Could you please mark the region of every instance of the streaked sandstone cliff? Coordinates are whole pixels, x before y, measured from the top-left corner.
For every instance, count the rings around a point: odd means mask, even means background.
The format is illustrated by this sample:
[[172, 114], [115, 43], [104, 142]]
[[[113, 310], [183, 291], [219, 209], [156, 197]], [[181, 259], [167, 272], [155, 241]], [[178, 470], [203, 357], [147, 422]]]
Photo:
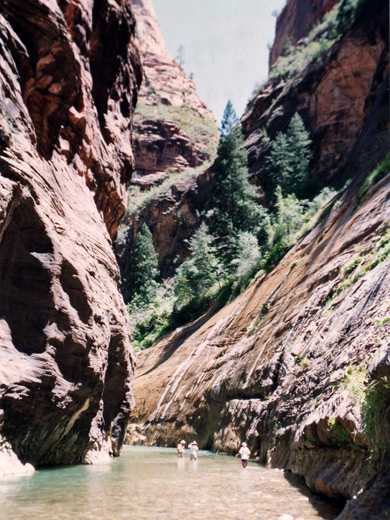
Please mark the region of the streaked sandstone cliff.
[[[254, 281], [245, 292], [216, 314], [209, 314], [173, 333], [139, 355], [134, 389], [137, 402], [130, 437], [135, 442], [173, 446], [179, 437], [197, 438], [203, 447], [233, 453], [244, 438], [260, 461], [301, 474], [313, 490], [334, 497], [350, 499], [340, 519], [381, 519], [389, 505], [387, 453], [383, 445], [381, 455], [373, 451], [373, 441], [363, 427], [361, 401], [368, 384], [379, 384], [390, 377], [389, 353], [389, 269], [390, 175], [373, 184], [363, 197], [358, 194], [364, 182], [389, 152], [388, 5], [378, 0], [367, 7], [370, 14], [354, 25], [317, 60], [310, 61], [291, 78], [272, 79], [248, 106], [242, 122], [253, 180], [262, 188], [267, 184], [266, 163], [272, 141], [278, 132], [285, 130], [293, 114], [299, 111], [313, 138], [314, 152], [311, 175], [324, 183], [349, 184], [324, 208], [316, 226], [296, 244], [274, 270]], [[389, 434], [389, 422], [386, 418], [381, 425], [383, 438]], [[383, 417], [389, 417], [388, 394], [383, 401]], [[289, 2], [287, 9], [302, 7], [306, 2]], [[352, 378], [359, 380], [359, 392], [352, 388]]]
[[35, 465], [92, 462], [120, 449], [133, 400], [131, 388], [133, 361], [128, 334], [126, 309], [119, 291], [120, 278], [111, 243], [125, 209], [127, 188], [135, 164], [131, 147], [131, 122], [142, 73], [137, 51], [133, 41], [135, 23], [130, 8], [108, 0], [86, 2], [54, 0], [10, 0], [0, 5], [0, 397], [1, 446], [11, 461], [13, 451], [20, 460]]

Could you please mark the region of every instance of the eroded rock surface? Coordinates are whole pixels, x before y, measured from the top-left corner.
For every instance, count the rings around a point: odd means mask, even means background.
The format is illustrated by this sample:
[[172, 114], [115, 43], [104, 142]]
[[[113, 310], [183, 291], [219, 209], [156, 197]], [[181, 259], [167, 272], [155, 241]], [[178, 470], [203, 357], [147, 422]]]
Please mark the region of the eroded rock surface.
[[[331, 49], [321, 65], [312, 64], [289, 83], [271, 85], [250, 104], [242, 120], [252, 172], [260, 184], [266, 181], [265, 165], [270, 143], [278, 131], [284, 130], [296, 111], [303, 116], [314, 140], [315, 152], [311, 173], [324, 181], [352, 179], [350, 186], [329, 204], [316, 227], [292, 249], [272, 272], [253, 282], [245, 292], [216, 314], [207, 315], [168, 336], [139, 356], [134, 387], [137, 405], [132, 415], [134, 441], [160, 445], [174, 445], [179, 438], [196, 438], [202, 447], [234, 453], [244, 438], [261, 462], [302, 475], [311, 489], [331, 497], [349, 499], [342, 520], [382, 518], [389, 507], [388, 474], [373, 457], [371, 441], [362, 428], [361, 400], [365, 385], [361, 378], [354, 391], [349, 384], [349, 377], [364, 372], [368, 382], [389, 375], [390, 265], [389, 261], [390, 173], [371, 187], [360, 201], [357, 195], [364, 180], [389, 151], [388, 38], [383, 22], [389, 20], [385, 2], [373, 2], [369, 23], [357, 25]], [[390, 425], [383, 421], [384, 438]]]
[[170, 57], [160, 30], [151, 0], [133, 0], [133, 8], [137, 22], [137, 40], [144, 70], [145, 79], [139, 94], [139, 100], [134, 122], [134, 148], [137, 171], [144, 175], [165, 171], [168, 167], [179, 171], [187, 167], [195, 167], [214, 156], [218, 141], [218, 133], [214, 117], [197, 95], [194, 81], [186, 75], [182, 66]]
[[128, 416], [133, 405], [131, 386], [133, 361], [128, 335], [126, 310], [119, 292], [119, 271], [110, 245], [126, 205], [126, 191], [134, 165], [131, 147], [131, 121], [142, 72], [132, 39], [135, 23], [129, 7], [109, 0], [97, 0], [85, 3], [74, 0], [12, 0], [1, 3], [0, 26], [0, 233], [0, 424], [2, 436], [21, 461], [35, 465], [92, 462], [120, 450]]
[[[312, 162], [311, 175], [326, 184], [337, 181], [341, 171], [346, 167], [348, 155], [353, 149], [373, 107], [373, 103], [388, 74], [389, 64], [388, 21], [389, 17], [388, 4], [382, 0], [376, 0], [371, 4], [366, 6], [366, 15], [362, 22], [354, 26], [349, 32], [322, 55], [319, 61], [314, 61], [302, 71], [298, 70], [294, 78], [280, 81], [273, 80], [249, 103], [241, 121], [249, 157], [250, 170], [259, 185], [266, 186], [267, 180], [267, 159], [272, 141], [278, 132], [285, 131], [294, 113], [298, 112], [302, 118], [313, 142], [314, 158]], [[295, 3], [290, 1], [286, 8]]]
[[[186, 75], [182, 66], [170, 57], [158, 24], [151, 0], [134, 0], [133, 7], [137, 23], [137, 38], [144, 71], [144, 78], [134, 119], [134, 149], [136, 173], [132, 179], [129, 194], [130, 208], [121, 225], [121, 231], [115, 244], [115, 250], [123, 278], [127, 279], [132, 267], [132, 252], [142, 225], [146, 223], [153, 235], [154, 246], [159, 256], [159, 267], [164, 278], [171, 276], [174, 270], [174, 260], [186, 250], [185, 241], [199, 224], [200, 214], [212, 192], [214, 178], [207, 169], [215, 155], [219, 137], [214, 117], [197, 95], [194, 81]], [[166, 180], [160, 192], [152, 195], [148, 201], [134, 209], [138, 198], [152, 189], [160, 186]], [[124, 286], [123, 293], [126, 300], [129, 292]], [[188, 172], [194, 168], [198, 169], [192, 174]]]
[[330, 11], [339, 0], [289, 0], [278, 16], [276, 23], [276, 32], [274, 41], [270, 53], [269, 60], [270, 68], [275, 63], [278, 57], [282, 55], [286, 47], [293, 45], [306, 36], [313, 27], [323, 19], [324, 14]]

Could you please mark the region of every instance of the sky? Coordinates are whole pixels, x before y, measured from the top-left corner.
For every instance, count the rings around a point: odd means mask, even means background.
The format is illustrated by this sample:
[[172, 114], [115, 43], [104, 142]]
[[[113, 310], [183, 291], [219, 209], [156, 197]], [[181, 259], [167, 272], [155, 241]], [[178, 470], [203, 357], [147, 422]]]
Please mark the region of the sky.
[[254, 88], [267, 78], [268, 70], [268, 45], [273, 43], [276, 17], [272, 14], [282, 9], [287, 0], [152, 0], [163, 35], [172, 58], [177, 58], [179, 46], [183, 46], [184, 67], [188, 75], [192, 72], [197, 88], [197, 93], [214, 114], [219, 125], [227, 100], [231, 100], [238, 116], [241, 116]]

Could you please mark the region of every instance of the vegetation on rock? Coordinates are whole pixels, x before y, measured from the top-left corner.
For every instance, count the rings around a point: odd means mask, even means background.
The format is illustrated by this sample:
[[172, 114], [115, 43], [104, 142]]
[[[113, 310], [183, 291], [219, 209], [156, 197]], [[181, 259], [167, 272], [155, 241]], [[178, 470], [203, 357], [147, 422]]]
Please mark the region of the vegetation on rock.
[[182, 105], [178, 106], [160, 104], [156, 105], [150, 105], [139, 103], [134, 116], [134, 126], [137, 127], [145, 120], [151, 119], [156, 120], [166, 120], [178, 123], [182, 132], [188, 137], [192, 145], [205, 154], [205, 158], [212, 159], [215, 157], [218, 131], [214, 120], [211, 115], [206, 114], [200, 117], [199, 113], [184, 101]]
[[269, 160], [269, 165], [268, 169], [269, 173], [271, 189], [274, 192], [277, 185], [281, 187], [283, 194], [294, 194], [298, 196], [305, 196], [313, 184], [313, 180], [309, 178], [309, 167], [312, 156], [312, 142], [309, 136], [309, 132], [305, 128], [302, 118], [298, 113], [295, 113], [291, 120], [286, 133], [279, 132], [272, 144]]
[[[159, 306], [144, 296], [142, 319], [138, 314], [141, 290], [129, 305], [133, 327], [133, 340], [136, 348], [144, 348], [151, 345], [151, 340], [168, 331], [197, 317], [212, 306], [216, 309], [240, 293], [259, 272], [268, 272], [300, 238], [312, 228], [317, 221], [314, 216], [322, 206], [335, 196], [335, 192], [327, 187], [311, 199], [299, 199], [297, 195], [313, 193], [314, 189], [308, 175], [311, 156], [311, 140], [298, 113], [293, 116], [286, 132], [277, 135], [269, 157], [269, 170], [272, 177], [269, 210], [257, 202], [257, 189], [250, 183], [247, 162], [247, 154], [244, 148], [241, 130], [234, 122], [234, 110], [229, 101], [222, 122], [225, 135], [221, 135], [217, 158], [212, 168], [215, 175], [214, 195], [207, 212], [203, 213], [201, 225], [188, 241], [188, 258], [178, 266], [170, 286], [163, 282], [158, 290]], [[169, 186], [164, 183], [157, 190], [162, 193]], [[145, 293], [150, 294], [150, 288]]]
[[284, 55], [280, 56], [272, 68], [270, 75], [270, 80], [277, 81], [284, 80], [293, 77], [304, 69], [312, 62], [320, 62], [325, 52], [331, 48], [361, 17], [368, 4], [368, 0], [341, 0], [331, 11], [326, 14], [321, 22], [311, 30], [307, 37], [297, 46], [287, 45], [285, 48]]
[[140, 230], [133, 254], [133, 263], [129, 278], [124, 281], [129, 287], [131, 298], [133, 301], [133, 306], [145, 306], [155, 298], [156, 294], [157, 285], [155, 281], [158, 273], [158, 258], [154, 248], [152, 235], [145, 222]]
[[176, 272], [174, 290], [177, 304], [187, 303], [198, 296], [204, 293], [216, 284], [221, 279], [222, 271], [222, 267], [217, 255], [217, 248], [213, 245], [214, 239], [208, 230], [207, 225], [203, 222], [199, 228], [188, 242], [190, 255], [179, 267]]

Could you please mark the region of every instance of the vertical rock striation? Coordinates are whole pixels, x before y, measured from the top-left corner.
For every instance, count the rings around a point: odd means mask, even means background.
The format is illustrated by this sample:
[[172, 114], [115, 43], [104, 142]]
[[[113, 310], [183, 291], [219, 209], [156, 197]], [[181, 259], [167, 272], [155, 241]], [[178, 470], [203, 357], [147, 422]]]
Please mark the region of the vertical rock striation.
[[106, 0], [83, 2], [76, 0], [11, 0], [1, 3], [0, 26], [0, 408], [0, 425], [2, 438], [21, 460], [35, 465], [92, 462], [120, 449], [133, 400], [131, 388], [133, 360], [128, 336], [126, 310], [119, 292], [120, 276], [111, 245], [126, 204], [126, 191], [134, 164], [131, 146], [131, 120], [141, 79], [141, 69], [133, 38], [135, 23], [129, 5]]
[[[270, 82], [249, 105], [242, 121], [252, 174], [257, 183], [266, 188], [267, 176], [266, 163], [272, 141], [280, 130], [284, 132], [296, 111], [303, 117], [313, 139], [315, 151], [311, 174], [325, 183], [351, 183], [330, 201], [313, 229], [294, 246], [273, 271], [253, 281], [247, 290], [223, 309], [205, 316], [173, 333], [139, 355], [134, 386], [137, 406], [132, 415], [134, 440], [159, 445], [174, 445], [178, 438], [197, 438], [202, 447], [233, 453], [244, 438], [260, 461], [302, 475], [311, 489], [334, 498], [349, 499], [340, 519], [378, 520], [386, 517], [390, 508], [388, 450], [390, 393], [385, 384], [381, 413], [377, 411], [377, 440], [381, 456], [375, 457], [372, 438], [363, 427], [362, 401], [368, 402], [367, 383], [380, 384], [380, 378], [390, 375], [389, 353], [390, 213], [389, 198], [390, 172], [382, 171], [384, 177], [373, 180], [371, 174], [389, 153], [389, 131], [388, 4], [381, 0], [375, 0], [366, 6], [368, 15], [356, 23], [317, 60], [310, 60], [291, 78]], [[290, 1], [285, 9], [295, 7], [297, 17], [307, 2]], [[360, 189], [367, 180], [367, 190]], [[313, 6], [326, 3], [312, 2]]]

